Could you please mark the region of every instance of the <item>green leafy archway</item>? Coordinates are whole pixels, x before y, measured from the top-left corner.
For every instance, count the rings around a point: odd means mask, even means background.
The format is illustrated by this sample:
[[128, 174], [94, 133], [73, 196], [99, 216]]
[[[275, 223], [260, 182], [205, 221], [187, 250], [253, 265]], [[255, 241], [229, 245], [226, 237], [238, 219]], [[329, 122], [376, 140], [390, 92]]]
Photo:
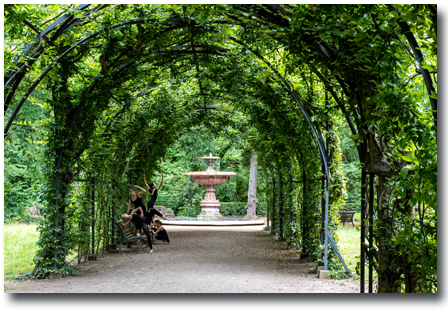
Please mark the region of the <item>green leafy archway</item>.
[[[126, 171], [151, 176], [158, 170], [158, 161], [177, 138], [191, 127], [202, 124], [220, 127], [243, 120], [256, 131], [248, 141], [259, 153], [261, 166], [273, 177], [293, 171], [302, 181], [320, 180], [319, 154], [325, 161], [328, 150], [329, 173], [324, 175], [332, 181], [330, 192], [330, 222], [335, 222], [342, 181], [338, 169], [339, 154], [337, 135], [332, 126], [334, 118], [344, 118], [350, 128], [363, 171], [376, 175], [370, 194], [376, 193], [374, 244], [377, 248], [379, 291], [399, 291], [403, 283], [406, 291], [432, 291], [436, 284], [436, 224], [437, 198], [436, 95], [434, 88], [437, 40], [435, 6], [307, 5], [153, 5], [81, 6], [74, 8], [48, 5], [44, 10], [38, 6], [8, 5], [5, 9], [5, 41], [9, 48], [5, 54], [5, 112], [8, 118], [5, 130], [6, 141], [15, 134], [8, 131], [22, 104], [39, 84], [46, 90], [53, 119], [49, 125], [45, 159], [48, 164], [46, 171], [46, 220], [41, 226], [40, 246], [48, 248], [38, 274], [45, 275], [51, 270], [55, 241], [59, 241], [56, 268], [70, 272], [64, 256], [80, 231], [86, 245], [88, 203], [69, 215], [84, 225], [75, 233], [64, 225], [68, 222], [74, 177], [92, 178], [121, 182]], [[319, 232], [319, 208], [316, 203], [301, 207], [305, 248], [311, 249]], [[320, 194], [317, 181], [310, 189], [302, 187], [302, 205]], [[105, 204], [120, 196], [118, 190], [105, 189], [102, 198]], [[315, 143], [306, 118], [306, 113], [317, 130]], [[36, 37], [40, 23], [48, 20], [42, 33]], [[327, 149], [323, 148], [321, 130], [327, 138]], [[54, 230], [64, 238], [54, 238]], [[101, 239], [108, 240], [106, 229]]]

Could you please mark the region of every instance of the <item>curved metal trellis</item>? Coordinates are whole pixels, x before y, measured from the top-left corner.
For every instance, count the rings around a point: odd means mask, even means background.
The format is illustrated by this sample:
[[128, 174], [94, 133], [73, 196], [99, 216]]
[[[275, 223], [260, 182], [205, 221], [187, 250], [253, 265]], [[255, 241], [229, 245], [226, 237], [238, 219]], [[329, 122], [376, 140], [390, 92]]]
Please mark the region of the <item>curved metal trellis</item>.
[[[324, 268], [327, 269], [328, 241], [329, 239], [333, 248], [346, 268], [347, 268], [334, 243], [329, 232], [328, 227], [329, 185], [329, 175], [327, 149], [321, 133], [318, 127], [314, 125], [307, 111], [301, 102], [301, 98], [299, 94], [293, 90], [291, 84], [281, 76], [275, 68], [261, 55], [242, 42], [228, 35], [228, 39], [242, 45], [268, 65], [270, 69], [274, 72], [280, 82], [299, 107], [306, 119], [312, 131], [318, 147], [322, 164], [323, 172], [325, 176], [325, 203], [323, 236], [325, 240], [325, 245]], [[100, 32], [96, 32], [78, 42], [74, 45], [70, 47], [55, 60], [38, 78], [29, 89], [15, 108], [4, 130], [4, 136], [6, 136], [11, 125], [24, 103], [39, 84], [58, 63], [77, 48], [99, 36]], [[165, 54], [171, 55], [205, 53], [212, 54], [219, 54], [228, 50], [226, 49], [214, 46], [204, 45], [179, 45], [148, 54], [148, 56], [154, 55]], [[64, 148], [59, 148], [56, 166], [56, 208], [58, 208], [59, 182], [59, 170]], [[151, 20], [161, 25], [175, 25], [167, 29], [170, 30], [185, 27], [189, 24], [185, 22], [173, 20], [159, 21]], [[108, 30], [118, 29], [125, 26], [145, 23], [145, 20], [135, 20], [113, 26]], [[71, 129], [78, 117], [85, 103], [81, 103], [79, 106], [70, 123], [69, 129]], [[12, 83], [13, 78], [22, 70], [25, 70], [25, 64], [19, 69], [5, 83], [5, 87]], [[123, 65], [118, 68], [119, 72], [115, 76], [128, 67], [136, 63], [135, 59]], [[114, 117], [114, 119], [124, 112], [132, 103], [127, 103], [123, 107]], [[61, 34], [74, 26], [79, 22], [73, 22], [59, 32]], [[53, 24], [52, 28], [38, 35], [45, 35], [58, 24], [62, 22], [62, 18]], [[57, 243], [58, 214], [57, 210], [55, 225], [55, 237]], [[55, 269], [57, 269], [57, 247], [55, 250]], [[15, 85], [16, 89], [22, 78], [17, 77]], [[107, 126], [103, 135], [104, 135], [111, 125]], [[81, 9], [87, 8], [88, 5], [82, 5]], [[26, 53], [32, 48], [32, 45], [27, 48]], [[91, 88], [95, 87], [96, 79]], [[143, 91], [136, 96], [137, 99]], [[198, 50], [195, 48], [204, 48]], [[272, 16], [268, 19], [272, 20]], [[216, 33], [216, 31], [210, 31]]]
[[[55, 60], [38, 78], [28, 90], [17, 105], [12, 113], [10, 118], [7, 123], [4, 130], [4, 136], [5, 138], [15, 118], [25, 102], [32, 93], [40, 83], [57, 64], [64, 58], [76, 49], [99, 35], [101, 32], [97, 32], [83, 39], [75, 44], [74, 46], [70, 47]], [[144, 23], [144, 20], [136, 20], [116, 25], [110, 28], [109, 30], [117, 29], [128, 25], [139, 24]], [[167, 20], [169, 21], [157, 22], [162, 25], [167, 25], [173, 23], [179, 24], [179, 21]], [[126, 64], [120, 66], [119, 69], [121, 71], [126, 67], [135, 63], [135, 60], [132, 60]], [[173, 50], [172, 53], [190, 53], [186, 50], [182, 51], [177, 51]], [[184, 25], [179, 25], [170, 29], [172, 29], [184, 27]], [[160, 52], [155, 52], [149, 55], [155, 55]], [[5, 112], [7, 108], [5, 104]], [[208, 53], [214, 53], [212, 51]]]
[[286, 80], [285, 81], [274, 67], [261, 55], [242, 42], [232, 37], [227, 37], [231, 40], [245, 47], [264, 62], [276, 75], [278, 79], [283, 85], [285, 89], [291, 96], [297, 104], [305, 117], [312, 131], [318, 145], [323, 171], [325, 178], [325, 196], [324, 217], [324, 221], [321, 235], [324, 241], [324, 270], [327, 270], [328, 258], [328, 240], [329, 240], [334, 251], [347, 272], [350, 272], [338, 250], [334, 242], [328, 229], [328, 218], [329, 196], [329, 187], [330, 183], [329, 178], [328, 160], [327, 149], [321, 133], [318, 127], [315, 127], [307, 111], [299, 99], [300, 95], [291, 88], [291, 84]]

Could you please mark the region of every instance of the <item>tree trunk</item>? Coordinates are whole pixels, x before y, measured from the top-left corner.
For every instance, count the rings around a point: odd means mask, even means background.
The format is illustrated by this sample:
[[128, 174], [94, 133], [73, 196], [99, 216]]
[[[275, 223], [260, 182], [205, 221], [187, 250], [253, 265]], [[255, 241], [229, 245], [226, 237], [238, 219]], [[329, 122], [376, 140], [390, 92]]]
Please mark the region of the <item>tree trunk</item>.
[[378, 216], [376, 241], [378, 242], [378, 293], [386, 293], [401, 292], [401, 277], [402, 271], [399, 267], [399, 265], [394, 264], [393, 260], [398, 258], [398, 257], [393, 246], [390, 242], [393, 237], [393, 209], [391, 209], [390, 198], [391, 189], [387, 184], [387, 178], [380, 175], [377, 195], [377, 212]]

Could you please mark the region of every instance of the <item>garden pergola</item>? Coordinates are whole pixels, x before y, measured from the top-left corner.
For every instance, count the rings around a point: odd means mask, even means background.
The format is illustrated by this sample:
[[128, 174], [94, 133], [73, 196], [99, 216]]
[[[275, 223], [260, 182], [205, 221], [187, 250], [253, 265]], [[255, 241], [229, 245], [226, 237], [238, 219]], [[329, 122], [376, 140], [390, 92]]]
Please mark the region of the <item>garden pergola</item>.
[[[385, 76], [379, 69], [387, 62], [387, 52], [399, 50], [404, 54], [415, 56], [427, 93], [423, 99], [430, 102], [434, 133], [437, 125], [437, 101], [430, 73], [424, 62], [423, 54], [409, 25], [394, 6], [254, 5], [186, 5], [182, 6], [96, 5], [80, 5], [55, 18], [41, 32], [29, 19], [10, 15], [11, 20], [17, 20], [38, 34], [15, 57], [14, 66], [5, 70], [5, 113], [8, 117], [4, 132], [6, 137], [23, 105], [37, 87], [42, 83], [52, 92], [56, 128], [50, 139], [50, 147], [55, 159], [52, 171], [54, 190], [47, 200], [55, 205], [45, 219], [54, 224], [46, 229], [54, 235], [53, 242], [45, 246], [47, 251], [52, 251], [54, 272], [58, 272], [62, 250], [58, 248], [61, 219], [60, 214], [64, 212], [67, 187], [72, 181], [70, 169], [72, 162], [88, 148], [88, 140], [93, 131], [85, 125], [93, 125], [114, 98], [115, 94], [124, 90], [124, 84], [135, 78], [145, 81], [145, 70], [169, 68], [174, 74], [173, 68], [180, 64], [195, 70], [195, 75], [180, 79], [196, 81], [198, 94], [185, 102], [205, 111], [210, 110], [214, 92], [208, 89], [203, 68], [216, 69], [216, 74], [207, 76], [220, 80], [219, 73], [224, 71], [217, 66], [222, 58], [232, 58], [240, 71], [239, 77], [249, 88], [249, 92], [255, 92], [264, 86], [275, 86], [293, 102], [305, 119], [317, 146], [323, 180], [322, 222], [320, 240], [324, 248], [324, 269], [327, 269], [328, 241], [346, 269], [328, 227], [331, 192], [330, 149], [321, 132], [322, 124], [304, 100], [295, 81], [300, 78], [300, 66], [307, 66], [332, 98], [349, 126], [356, 144], [362, 169], [360, 262], [361, 266], [361, 292], [364, 292], [364, 266], [366, 255], [369, 261], [369, 292], [372, 292], [373, 258], [381, 266], [387, 265], [394, 253], [390, 248], [374, 248], [375, 229], [377, 245], [383, 239], [390, 240], [390, 235], [379, 226], [374, 228], [375, 204], [375, 175], [379, 180], [376, 201], [377, 218], [382, 219], [383, 196], [392, 192], [384, 179], [391, 176], [402, 176], [400, 172], [410, 167], [396, 164], [392, 159], [391, 148], [386, 143], [394, 134], [398, 140], [397, 130], [378, 131], [378, 119], [391, 117], [391, 108], [411, 109], [407, 100], [390, 101], [396, 94], [378, 86]], [[150, 85], [130, 93], [124, 101], [117, 101], [121, 107], [107, 120], [102, 135], [107, 140], [114, 126], [130, 113], [135, 102], [156, 92], [157, 85]], [[245, 77], [243, 72], [251, 66], [245, 57], [246, 53], [269, 73], [269, 83]], [[96, 73], [76, 86], [77, 93], [70, 96], [78, 70], [88, 59]], [[388, 44], [380, 39], [393, 34], [387, 31], [386, 17], [399, 27], [404, 38]], [[382, 288], [391, 288], [396, 280], [387, 266], [379, 274], [379, 279], [386, 282]], [[364, 53], [376, 40], [364, 41], [380, 35], [375, 57], [369, 59]], [[288, 52], [284, 59], [269, 55], [279, 48]], [[221, 83], [219, 89], [237, 97], [239, 93]], [[411, 273], [404, 271], [410, 289], [416, 288]], [[383, 109], [377, 97], [383, 97], [390, 108]], [[408, 131], [410, 138], [418, 138], [422, 133]], [[431, 12], [432, 6], [419, 8], [422, 13]], [[5, 10], [14, 13], [13, 5], [6, 5]], [[71, 104], [65, 104], [63, 97], [69, 97]], [[338, 24], [347, 35], [337, 32]], [[380, 112], [375, 116], [371, 111], [376, 107]], [[365, 243], [368, 220], [368, 244]], [[99, 57], [92, 58], [92, 48]], [[426, 145], [419, 142], [420, 149]]]

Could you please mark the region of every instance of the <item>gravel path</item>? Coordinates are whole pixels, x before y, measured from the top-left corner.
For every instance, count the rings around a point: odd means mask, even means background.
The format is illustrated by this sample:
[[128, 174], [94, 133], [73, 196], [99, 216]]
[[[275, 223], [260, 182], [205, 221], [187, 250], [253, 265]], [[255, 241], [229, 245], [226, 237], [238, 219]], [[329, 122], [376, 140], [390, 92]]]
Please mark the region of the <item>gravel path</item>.
[[64, 277], [60, 279], [48, 279], [5, 282], [6, 288], [5, 292], [14, 293], [359, 293], [359, 282], [352, 279], [342, 280], [318, 280], [316, 274], [306, 274], [307, 270], [314, 267], [314, 263], [299, 259], [296, 251], [286, 249], [286, 243], [278, 241], [260, 226], [240, 227], [192, 227], [166, 226], [172, 243], [162, 246], [157, 242], [151, 255], [147, 246], [142, 253], [137, 253], [138, 248], [125, 249], [124, 253], [110, 253], [100, 257], [98, 261], [89, 261], [80, 265], [78, 277]]

